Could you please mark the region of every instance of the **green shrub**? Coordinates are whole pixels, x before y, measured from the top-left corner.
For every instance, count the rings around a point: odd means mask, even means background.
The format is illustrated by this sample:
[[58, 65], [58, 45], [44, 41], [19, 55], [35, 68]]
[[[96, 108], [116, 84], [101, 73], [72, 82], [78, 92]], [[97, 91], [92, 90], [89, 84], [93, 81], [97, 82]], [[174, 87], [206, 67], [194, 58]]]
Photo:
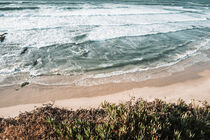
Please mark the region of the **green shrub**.
[[[138, 100], [138, 101], [132, 104], [132, 102], [128, 102], [124, 104], [117, 105], [104, 102], [101, 109], [92, 110], [92, 113], [89, 112], [87, 116], [83, 114], [81, 118], [80, 114], [73, 119], [61, 122], [51, 118], [47, 119], [51, 126], [60, 137], [64, 139], [208, 139], [210, 136], [210, 111], [209, 106], [205, 105], [202, 107], [196, 107], [191, 104], [187, 105], [183, 100], [179, 100], [177, 104], [168, 104], [160, 100], [156, 100], [152, 102], [147, 102], [142, 100]], [[89, 116], [92, 114], [96, 114], [98, 112], [103, 114], [98, 117], [93, 119], [93, 116]], [[84, 112], [88, 112], [87, 110]]]

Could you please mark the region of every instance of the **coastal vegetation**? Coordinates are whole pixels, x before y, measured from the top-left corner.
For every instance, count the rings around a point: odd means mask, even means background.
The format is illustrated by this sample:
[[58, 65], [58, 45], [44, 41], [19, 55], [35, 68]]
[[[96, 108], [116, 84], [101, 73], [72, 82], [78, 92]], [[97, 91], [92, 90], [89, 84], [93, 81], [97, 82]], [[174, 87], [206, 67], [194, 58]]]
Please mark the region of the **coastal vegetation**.
[[71, 110], [63, 109], [55, 107], [51, 104], [46, 105], [31, 112], [23, 113], [14, 118], [0, 119], [0, 139], [15, 139], [19, 138], [24, 139], [32, 139], [30, 138], [39, 139], [208, 139], [210, 135], [210, 110], [209, 106], [206, 102], [201, 106], [197, 106], [192, 103], [187, 105], [183, 100], [178, 100], [177, 103], [169, 103], [159, 100], [154, 100], [153, 102], [149, 102], [139, 99], [135, 101], [134, 100], [121, 104], [112, 104], [105, 102], [99, 108], [86, 110], [88, 109]]

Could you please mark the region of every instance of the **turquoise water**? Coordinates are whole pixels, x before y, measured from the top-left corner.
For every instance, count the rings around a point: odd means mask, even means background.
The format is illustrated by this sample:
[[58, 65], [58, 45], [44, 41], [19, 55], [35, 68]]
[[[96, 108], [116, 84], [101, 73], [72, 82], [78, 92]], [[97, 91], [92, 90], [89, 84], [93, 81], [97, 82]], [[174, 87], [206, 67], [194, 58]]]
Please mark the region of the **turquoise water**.
[[21, 79], [19, 75], [27, 75], [30, 77], [48, 75], [82, 75], [92, 73], [96, 74], [93, 76], [103, 77], [135, 72], [139, 72], [166, 66], [171, 66], [176, 64], [198, 54], [204, 56], [198, 61], [205, 61], [208, 54], [205, 54], [210, 47], [209, 43], [210, 35], [210, 0], [154, 0], [150, 1], [146, 0], [135, 0], [127, 1], [123, 0], [109, 1], [110, 0], [99, 1], [91, 0], [87, 1], [77, 0], [73, 1], [67, 0], [34, 0], [20, 1], [0, 0], [0, 33], [8, 32], [5, 42], [0, 43], [0, 83], [2, 85], [16, 82], [13, 77], [17, 79]]

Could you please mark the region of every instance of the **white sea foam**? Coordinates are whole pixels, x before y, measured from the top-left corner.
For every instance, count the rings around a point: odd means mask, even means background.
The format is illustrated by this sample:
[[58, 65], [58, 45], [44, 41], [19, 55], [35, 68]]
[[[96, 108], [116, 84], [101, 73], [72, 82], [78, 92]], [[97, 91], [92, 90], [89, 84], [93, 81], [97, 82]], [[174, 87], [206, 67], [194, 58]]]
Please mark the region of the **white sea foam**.
[[4, 17], [0, 18], [0, 31], [6, 30], [9, 32], [8, 39], [8, 43], [23, 43], [22, 47], [23, 46], [34, 46], [38, 47], [47, 46], [52, 44], [67, 43], [72, 42], [72, 38], [75, 36], [75, 32], [78, 30], [78, 26], [101, 26], [92, 30], [88, 35], [88, 39], [93, 40], [101, 40], [125, 36], [134, 36], [152, 34], [169, 32], [182, 30], [186, 29], [191, 28], [189, 24], [187, 25], [184, 23], [188, 22], [192, 22], [192, 25], [197, 25], [198, 27], [201, 22], [198, 21], [204, 21], [210, 17], [207, 13], [203, 15], [198, 14], [180, 13], [176, 11], [171, 11], [170, 9], [193, 10], [191, 9], [185, 9], [181, 7], [141, 6], [127, 6], [127, 8], [118, 8], [119, 6], [123, 7], [123, 5], [119, 5], [113, 6], [109, 4], [104, 5], [105, 9], [87, 9], [79, 9], [71, 11], [59, 9], [52, 6], [52, 7], [43, 6], [38, 10], [22, 12], [23, 11], [13, 12], [5, 12]]
[[[139, 25], [129, 26], [131, 25], [125, 26], [105, 26], [99, 27], [94, 30], [91, 32], [90, 33], [88, 37], [91, 40], [104, 40], [114, 38], [129, 36], [139, 36], [153, 34], [161, 33], [165, 33], [177, 31], [188, 29], [189, 29], [193, 28], [191, 26], [181, 25], [183, 26], [178, 26], [167, 24], [155, 24], [151, 25]], [[102, 32], [105, 31], [107, 32]]]
[[[30, 73], [30, 75], [37, 75], [49, 72], [54, 74], [57, 73], [68, 74], [76, 69], [87, 70], [97, 68], [101, 69], [117, 65], [123, 61], [129, 64], [130, 61], [141, 61], [145, 56], [131, 57], [124, 57], [128, 60], [121, 59], [122, 56], [110, 60], [109, 56], [116, 55], [111, 53], [113, 48], [118, 42], [122, 43], [122, 47], [126, 44], [121, 37], [138, 36], [143, 36], [148, 35], [169, 33], [170, 35], [163, 36], [158, 39], [162, 40], [171, 38], [172, 45], [176, 46], [177, 44], [173, 42], [174, 40], [178, 42], [182, 40], [181, 36], [187, 40], [187, 42], [200, 40], [209, 36], [208, 28], [210, 28], [210, 10], [207, 8], [187, 8], [179, 6], [143, 5], [115, 4], [92, 4], [84, 2], [75, 5], [73, 4], [67, 5], [69, 1], [67, 1], [62, 6], [54, 4], [48, 4], [44, 2], [40, 2], [35, 6], [40, 8], [39, 9], [11, 10], [6, 11], [2, 10], [0, 14], [0, 32], [8, 32], [6, 39], [0, 46], [16, 44], [17, 52], [13, 53], [9, 53], [1, 56], [0, 61], [0, 75], [15, 73], [19, 71], [22, 72]], [[42, 58], [35, 57], [32, 61], [36, 60], [38, 66], [43, 64], [44, 68], [35, 66], [24, 66], [25, 62], [21, 60], [34, 55], [27, 56], [32, 52], [28, 52], [20, 57], [21, 47], [34, 47], [38, 48], [43, 47], [55, 46], [68, 43], [74, 43], [74, 46], [69, 45], [70, 49], [71, 57], [65, 56], [62, 58], [62, 54], [54, 60], [53, 57], [48, 55], [49, 51], [42, 51], [47, 54]], [[145, 71], [151, 69], [153, 66], [160, 67], [173, 65], [184, 59], [185, 59], [194, 54], [202, 47], [207, 45], [209, 41], [204, 42], [197, 46], [185, 48], [183, 52], [173, 54], [174, 60], [168, 63], [165, 61], [155, 62], [148, 66], [136, 67], [132, 69], [126, 69], [119, 70], [109, 73], [102, 73], [90, 76], [94, 78], [112, 77], [111, 76], [140, 71]], [[93, 57], [97, 57], [97, 55], [104, 55], [99, 51], [104, 51], [111, 54], [105, 55], [98, 60], [106, 59], [107, 61], [103, 63], [95, 62]], [[201, 37], [194, 35], [193, 29], [201, 28], [199, 31], [207, 35]], [[55, 64], [54, 61], [62, 59], [68, 59], [68, 65], [64, 64], [63, 65]], [[146, 46], [146, 44], [137, 45], [140, 41], [129, 42], [135, 44], [133, 50], [140, 51], [139, 45]], [[14, 3], [11, 7], [19, 6], [19, 7], [24, 5], [24, 3]], [[44, 62], [42, 64], [42, 59], [47, 59], [45, 63], [49, 62], [49, 67], [46, 68]], [[125, 54], [125, 51], [129, 51], [129, 45], [127, 45], [128, 49], [123, 50], [122, 54], [118, 51], [119, 55]], [[192, 39], [191, 36], [191, 32], [185, 31], [192, 28]], [[95, 41], [93, 46], [89, 46], [92, 42], [90, 41]], [[45, 48], [40, 49], [36, 49], [40, 54], [39, 50], [44, 50]], [[11, 62], [17, 63], [12, 67]], [[95, 48], [97, 47], [95, 46], [103, 48], [100, 50]], [[79, 58], [75, 60], [70, 59], [74, 57]], [[78, 43], [87, 43], [87, 44], [78, 45]], [[178, 31], [183, 31], [181, 35]], [[121, 48], [120, 43], [117, 47]], [[8, 58], [10, 61], [3, 60]], [[176, 32], [171, 35], [170, 32]], [[173, 35], [177, 32], [177, 36]], [[157, 51], [154, 55], [158, 54]], [[90, 59], [86, 64], [85, 62]], [[10, 52], [12, 50], [6, 50]], [[97, 50], [100, 52], [95, 52]]]

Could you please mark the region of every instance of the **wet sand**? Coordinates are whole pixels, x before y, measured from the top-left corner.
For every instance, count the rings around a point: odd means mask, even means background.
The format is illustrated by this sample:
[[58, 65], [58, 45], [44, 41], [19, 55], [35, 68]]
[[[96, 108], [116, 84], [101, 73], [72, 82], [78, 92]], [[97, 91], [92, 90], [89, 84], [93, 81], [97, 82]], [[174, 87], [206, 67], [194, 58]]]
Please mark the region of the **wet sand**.
[[55, 106], [64, 107], [70, 109], [86, 108], [97, 107], [105, 100], [109, 102], [117, 103], [124, 102], [129, 100], [133, 97], [138, 98], [142, 98], [146, 100], [151, 101], [157, 98], [164, 100], [168, 102], [176, 102], [180, 97], [188, 103], [192, 102], [201, 103], [205, 101], [210, 102], [210, 65], [208, 61], [204, 63], [200, 63], [187, 68], [183, 71], [174, 73], [171, 76], [148, 80], [140, 82], [113, 83], [104, 84], [93, 86], [71, 86], [67, 85], [55, 86], [32, 84], [26, 86], [21, 89], [18, 85], [14, 86], [2, 87], [0, 89], [0, 117], [12, 117], [16, 116], [21, 112], [30, 111], [34, 109], [35, 107], [42, 106], [43, 103], [53, 102]]

